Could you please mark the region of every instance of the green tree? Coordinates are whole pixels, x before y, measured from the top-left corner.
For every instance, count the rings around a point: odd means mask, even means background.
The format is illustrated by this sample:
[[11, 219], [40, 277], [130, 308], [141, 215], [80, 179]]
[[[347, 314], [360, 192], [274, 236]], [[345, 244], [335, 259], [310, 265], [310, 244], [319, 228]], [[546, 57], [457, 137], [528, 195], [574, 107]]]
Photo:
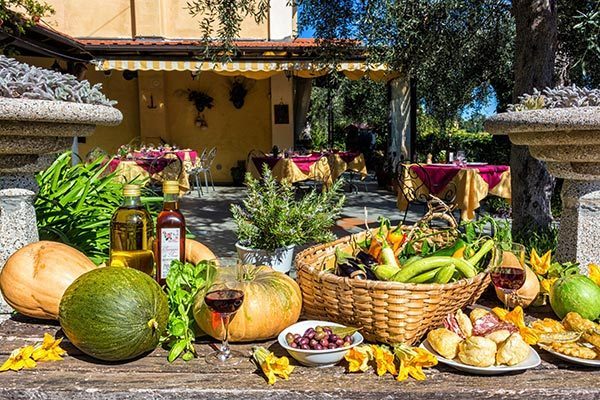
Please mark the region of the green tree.
[[0, 0], [0, 31], [10, 34], [16, 34], [23, 33], [25, 28], [38, 21], [43, 17], [54, 12], [51, 6], [42, 1], [32, 0]]

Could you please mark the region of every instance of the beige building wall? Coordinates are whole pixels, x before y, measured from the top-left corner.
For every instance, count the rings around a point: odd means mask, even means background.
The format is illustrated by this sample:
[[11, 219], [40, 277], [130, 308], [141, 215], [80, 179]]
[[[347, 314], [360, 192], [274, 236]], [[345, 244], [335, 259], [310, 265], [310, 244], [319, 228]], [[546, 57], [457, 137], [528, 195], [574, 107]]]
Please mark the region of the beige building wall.
[[[74, 37], [117, 38], [150, 37], [161, 37], [174, 39], [183, 38], [199, 38], [202, 34], [199, 27], [202, 16], [192, 18], [186, 7], [187, 0], [45, 0], [55, 9], [55, 14], [43, 19], [54, 29]], [[252, 16], [248, 16], [241, 24], [240, 39], [269, 39], [269, 15], [258, 25]]]

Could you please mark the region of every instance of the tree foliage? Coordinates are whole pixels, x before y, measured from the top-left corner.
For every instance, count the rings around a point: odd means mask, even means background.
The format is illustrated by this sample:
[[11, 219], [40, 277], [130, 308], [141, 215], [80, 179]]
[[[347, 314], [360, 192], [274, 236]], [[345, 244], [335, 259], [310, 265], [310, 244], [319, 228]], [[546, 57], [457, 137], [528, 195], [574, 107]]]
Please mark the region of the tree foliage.
[[54, 12], [53, 8], [43, 1], [31, 0], [0, 0], [0, 31], [11, 34], [23, 33], [25, 28], [30, 25], [37, 22], [43, 17]]

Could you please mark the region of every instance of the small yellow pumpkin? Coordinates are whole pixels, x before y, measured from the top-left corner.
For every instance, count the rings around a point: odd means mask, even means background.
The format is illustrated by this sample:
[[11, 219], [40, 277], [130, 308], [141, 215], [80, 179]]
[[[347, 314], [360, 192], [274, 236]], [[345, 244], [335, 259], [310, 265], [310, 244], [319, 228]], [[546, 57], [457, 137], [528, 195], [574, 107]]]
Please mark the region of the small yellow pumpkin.
[[[229, 337], [230, 342], [243, 342], [265, 340], [275, 337], [284, 329], [296, 322], [299, 318], [302, 306], [302, 296], [298, 284], [290, 277], [267, 266], [250, 266], [243, 266], [245, 271], [241, 279], [234, 288], [244, 291], [244, 299], [242, 305], [230, 322]], [[210, 311], [204, 302], [203, 296], [197, 296], [194, 305], [194, 316], [197, 323], [204, 332], [217, 339], [222, 339], [223, 333], [220, 317]], [[214, 282], [218, 282], [222, 277], [219, 270]]]
[[58, 319], [59, 304], [66, 289], [74, 280], [84, 273], [96, 268], [95, 264], [81, 252], [67, 245], [61, 243], [48, 241], [40, 241], [25, 246], [14, 253], [10, 256], [0, 274], [0, 289], [7, 303], [17, 311], [26, 316], [43, 319]]

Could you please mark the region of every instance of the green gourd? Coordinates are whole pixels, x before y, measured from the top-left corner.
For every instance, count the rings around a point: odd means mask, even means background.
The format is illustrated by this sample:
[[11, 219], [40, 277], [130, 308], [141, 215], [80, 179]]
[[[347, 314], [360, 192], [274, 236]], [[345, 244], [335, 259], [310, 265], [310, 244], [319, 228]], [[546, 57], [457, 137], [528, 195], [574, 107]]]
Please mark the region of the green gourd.
[[76, 279], [66, 290], [61, 300], [59, 310], [59, 322], [65, 334], [72, 344], [84, 353], [103, 361], [120, 361], [134, 358], [157, 347], [161, 335], [166, 329], [169, 311], [166, 296], [158, 284], [148, 275], [134, 269], [123, 267], [103, 267], [87, 272]]

